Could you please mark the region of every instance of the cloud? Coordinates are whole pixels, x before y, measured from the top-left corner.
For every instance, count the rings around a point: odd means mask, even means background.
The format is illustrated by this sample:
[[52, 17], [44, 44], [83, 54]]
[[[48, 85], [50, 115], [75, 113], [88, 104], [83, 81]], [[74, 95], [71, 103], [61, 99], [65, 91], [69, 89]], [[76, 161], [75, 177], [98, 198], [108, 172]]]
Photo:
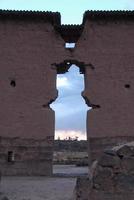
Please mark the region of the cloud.
[[50, 106], [57, 112], [61, 111], [66, 111], [66, 113], [70, 114], [72, 111], [73, 109], [73, 112], [82, 111], [82, 110], [86, 111], [88, 108], [86, 104], [85, 105], [85, 100], [79, 95], [75, 95], [66, 97], [60, 99], [60, 98], [54, 103]]
[[57, 88], [59, 88], [59, 89], [63, 87], [64, 88], [65, 87], [69, 87], [69, 82], [67, 78], [66, 77], [62, 77], [58, 76], [57, 79]]
[[61, 75], [57, 75], [57, 88], [59, 91], [59, 95], [57, 96], [61, 99], [62, 97], [76, 94], [81, 95], [81, 91], [85, 90], [84, 89], [84, 75], [79, 73], [79, 68], [74, 65], [72, 65], [72, 67], [68, 70], [70, 71], [66, 73]]
[[76, 113], [74, 112], [65, 116], [56, 116], [56, 131], [57, 129], [62, 130], [72, 130], [70, 129], [81, 131], [85, 131], [86, 129], [86, 119], [87, 115], [86, 111], [77, 111]]
[[84, 75], [79, 74], [79, 68], [73, 65], [70, 69], [68, 73], [62, 75], [58, 75], [58, 83], [60, 80], [60, 85], [57, 85], [59, 90], [59, 95], [55, 102], [51, 105], [52, 109], [55, 110], [56, 126], [55, 124], [56, 130], [63, 131], [61, 130], [69, 131], [73, 130], [78, 131], [85, 132], [86, 128], [86, 120], [87, 110], [89, 109], [81, 95], [81, 91], [83, 91], [84, 87]]
[[55, 139], [61, 138], [59, 139], [65, 139], [70, 137], [74, 139], [77, 137], [78, 137], [78, 140], [86, 140], [87, 139], [86, 132], [71, 130], [68, 131], [64, 130], [60, 131], [62, 130], [56, 130], [55, 135]]

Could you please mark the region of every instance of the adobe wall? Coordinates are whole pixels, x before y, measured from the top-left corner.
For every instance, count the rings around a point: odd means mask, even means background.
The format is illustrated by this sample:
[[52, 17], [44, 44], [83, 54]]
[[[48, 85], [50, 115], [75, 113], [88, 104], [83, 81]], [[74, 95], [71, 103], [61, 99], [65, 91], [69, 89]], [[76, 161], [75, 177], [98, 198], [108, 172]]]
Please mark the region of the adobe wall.
[[123, 143], [134, 139], [134, 135], [133, 131], [134, 127], [134, 111], [133, 107], [134, 97], [134, 92], [133, 88], [134, 80], [134, 71], [133, 67], [134, 59], [134, 54], [133, 50], [134, 46], [134, 23], [133, 16], [127, 16], [127, 14], [122, 15], [122, 13], [118, 16], [117, 12], [115, 15], [108, 12], [106, 13], [101, 13], [95, 16], [87, 16], [85, 23], [84, 30], [77, 44], [76, 55], [81, 60], [83, 59], [85, 63], [90, 63], [91, 67], [86, 66], [85, 79], [85, 90], [83, 95], [86, 97], [88, 104], [92, 106], [92, 110], [88, 112], [87, 121], [87, 133], [89, 142], [89, 146], [92, 153], [91, 157], [94, 159], [100, 155], [104, 148], [107, 148], [115, 145], [119, 143]]
[[[133, 102], [134, 98], [133, 85], [134, 79], [133, 66], [134, 60], [133, 51], [134, 41], [133, 37], [134, 33], [134, 16], [133, 12], [99, 12], [85, 12], [83, 23], [81, 26], [61, 26], [60, 21], [60, 16], [58, 13], [38, 12], [30, 12], [0, 11], [0, 91], [1, 89], [0, 101], [0, 168], [3, 174], [8, 175], [52, 175], [52, 163], [53, 147], [55, 119], [54, 112], [50, 109], [49, 104], [56, 99], [57, 95], [56, 84], [56, 77], [57, 73], [65, 73], [72, 64], [77, 64], [80, 68], [81, 72], [85, 74], [85, 90], [83, 93], [87, 104], [93, 108], [88, 112], [87, 119], [87, 133], [89, 144], [89, 158], [96, 159], [105, 148], [113, 146], [119, 143], [133, 140], [134, 118]], [[64, 47], [65, 42], [77, 42], [75, 49], [71, 50]], [[8, 155], [12, 151], [14, 155], [14, 162], [8, 162]]]
[[[64, 40], [55, 32], [54, 25], [55, 22], [53, 18], [59, 18], [59, 16], [47, 16], [47, 13], [40, 17], [35, 16], [32, 14], [27, 17], [27, 14], [22, 16], [17, 13], [16, 12], [15, 17], [13, 13], [6, 13], [5, 16], [0, 16], [0, 88], [1, 92], [0, 99], [0, 169], [2, 170], [2, 174], [11, 175], [50, 175], [52, 172], [52, 165], [53, 145], [55, 125], [54, 111], [50, 109], [49, 104], [57, 98], [56, 81], [56, 76], [57, 72], [55, 67], [51, 64], [63, 60], [64, 54], [64, 48], [59, 48], [64, 46]], [[8, 152], [13, 150], [15, 162], [7, 163], [8, 157]]]

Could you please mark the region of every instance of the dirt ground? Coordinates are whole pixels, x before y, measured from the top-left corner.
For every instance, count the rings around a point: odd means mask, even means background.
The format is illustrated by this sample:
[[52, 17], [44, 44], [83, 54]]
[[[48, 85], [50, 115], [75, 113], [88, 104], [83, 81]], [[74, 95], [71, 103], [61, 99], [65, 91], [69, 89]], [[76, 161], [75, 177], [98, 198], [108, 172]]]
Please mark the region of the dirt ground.
[[[87, 173], [87, 168], [79, 168], [72, 166], [54, 166], [54, 173], [57, 173], [52, 177], [2, 177], [1, 186], [1, 192], [11, 200], [71, 200], [73, 199], [73, 195], [76, 182], [76, 177], [72, 177], [77, 174], [81, 175]], [[64, 176], [58, 176], [58, 174], [62, 175]]]
[[1, 192], [5, 194], [9, 199], [10, 200], [71, 200], [73, 195], [73, 191], [75, 186], [76, 180], [75, 178], [59, 178], [53, 177], [55, 178], [37, 177], [4, 177], [1, 184]]

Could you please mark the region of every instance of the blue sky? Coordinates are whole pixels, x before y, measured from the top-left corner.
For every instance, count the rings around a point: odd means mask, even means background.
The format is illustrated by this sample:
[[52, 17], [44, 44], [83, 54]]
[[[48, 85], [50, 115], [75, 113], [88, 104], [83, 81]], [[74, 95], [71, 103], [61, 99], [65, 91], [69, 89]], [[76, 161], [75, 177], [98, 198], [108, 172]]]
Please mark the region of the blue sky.
[[58, 93], [58, 97], [54, 103], [50, 106], [55, 110], [56, 122], [56, 131], [55, 135], [57, 139], [58, 135], [61, 138], [71, 137], [76, 138], [74, 137], [78, 135], [79, 139], [86, 139], [86, 118], [87, 110], [89, 109], [85, 103], [84, 99], [82, 98], [81, 93], [84, 89], [84, 75], [79, 73], [79, 68], [74, 65], [72, 65], [67, 73], [62, 75], [57, 75], [57, 87], [59, 92]]
[[83, 14], [85, 10], [130, 10], [134, 9], [134, 0], [0, 0], [0, 8], [2, 9], [31, 10], [36, 10], [47, 11], [45, 10], [52, 11], [57, 11], [61, 13], [62, 19], [62, 23], [81, 23]]
[[[77, 136], [81, 139], [86, 139], [86, 117], [87, 107], [80, 95], [81, 91], [84, 90], [83, 76], [78, 73], [78, 68], [70, 68], [70, 73], [66, 73], [65, 75], [59, 75], [57, 79], [57, 86], [59, 90], [59, 96], [52, 106], [56, 113], [56, 137], [60, 136], [62, 138], [69, 137], [69, 136], [73, 137]], [[61, 22], [64, 24], [81, 24], [83, 15], [86, 10], [134, 10], [134, 0], [0, 0], [0, 9], [21, 10], [31, 10], [48, 11], [52, 11], [56, 12], [57, 11], [61, 13]]]

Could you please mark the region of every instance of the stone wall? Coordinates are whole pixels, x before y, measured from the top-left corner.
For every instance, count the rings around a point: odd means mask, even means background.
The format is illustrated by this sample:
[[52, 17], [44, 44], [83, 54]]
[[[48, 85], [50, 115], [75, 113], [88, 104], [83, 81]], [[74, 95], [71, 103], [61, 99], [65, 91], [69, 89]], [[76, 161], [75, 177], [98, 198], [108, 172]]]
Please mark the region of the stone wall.
[[95, 161], [92, 165], [90, 169], [90, 174], [89, 178], [80, 178], [77, 180], [76, 193], [76, 199], [79, 200], [107, 200], [105, 199], [114, 200], [112, 199], [119, 200], [132, 200], [134, 197], [134, 143], [129, 143], [124, 145], [118, 146], [112, 149], [110, 149], [104, 152], [98, 161]]
[[[55, 122], [54, 111], [50, 109], [49, 104], [57, 98], [56, 81], [56, 76], [57, 72], [55, 66], [54, 68], [53, 63], [60, 62], [64, 56], [64, 48], [59, 48], [64, 46], [64, 41], [55, 30], [54, 25], [59, 18], [59, 14], [52, 13], [11, 12], [1, 11], [0, 16], [0, 88], [1, 92], [0, 99], [0, 136], [1, 140], [0, 147], [0, 167], [4, 175], [52, 175], [52, 165], [53, 145]], [[14, 162], [7, 162], [8, 152], [14, 153]]]

